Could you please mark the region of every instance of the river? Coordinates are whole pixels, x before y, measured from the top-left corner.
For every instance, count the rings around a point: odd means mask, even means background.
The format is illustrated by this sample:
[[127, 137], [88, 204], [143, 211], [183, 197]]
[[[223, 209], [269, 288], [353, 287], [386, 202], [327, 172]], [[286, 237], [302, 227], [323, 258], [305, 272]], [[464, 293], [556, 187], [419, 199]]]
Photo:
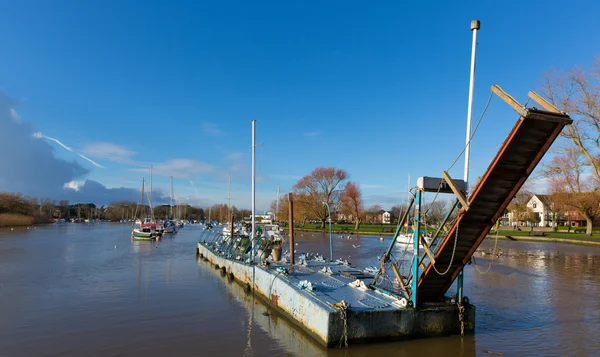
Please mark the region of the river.
[[[173, 237], [166, 237], [159, 242], [131, 242], [129, 225], [102, 223], [94, 225], [78, 224], [61, 224], [0, 231], [0, 356], [14, 357], [25, 356], [264, 356], [495, 356], [489, 352], [501, 353], [507, 356], [600, 356], [600, 248], [544, 243], [498, 241], [502, 255], [493, 261], [487, 274], [480, 274], [472, 264], [465, 270], [465, 293], [477, 307], [477, 325], [475, 335], [351, 346], [347, 349], [324, 349], [287, 320], [244, 291], [238, 284], [230, 282], [207, 263], [196, 259], [195, 246], [201, 230], [188, 225]], [[349, 240], [334, 236], [334, 256], [348, 258], [354, 265], [372, 265], [387, 246], [389, 238], [351, 236]], [[310, 233], [299, 233], [297, 249], [329, 254], [328, 236]], [[486, 272], [490, 260], [479, 257], [477, 269]], [[493, 242], [484, 242], [484, 251], [492, 248]]]

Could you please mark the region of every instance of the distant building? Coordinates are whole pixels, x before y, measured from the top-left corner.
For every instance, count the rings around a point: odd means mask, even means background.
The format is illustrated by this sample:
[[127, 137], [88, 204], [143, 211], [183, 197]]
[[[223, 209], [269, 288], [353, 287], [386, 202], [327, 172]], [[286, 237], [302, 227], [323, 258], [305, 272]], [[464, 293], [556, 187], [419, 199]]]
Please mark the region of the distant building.
[[385, 224], [390, 224], [391, 222], [391, 213], [388, 211], [384, 211], [382, 214], [382, 223]]
[[553, 210], [553, 205], [551, 201], [551, 196], [542, 194], [534, 194], [530, 199], [527, 204], [527, 208], [532, 210], [537, 217], [536, 222], [533, 222], [533, 225], [538, 225], [541, 227], [552, 227], [556, 226], [556, 217]]
[[[256, 223], [261, 224], [270, 224], [274, 222], [275, 218], [275, 214], [272, 212], [265, 212], [264, 214], [255, 216]], [[252, 219], [252, 215], [248, 216], [250, 217], [245, 217], [244, 220], [250, 223]]]

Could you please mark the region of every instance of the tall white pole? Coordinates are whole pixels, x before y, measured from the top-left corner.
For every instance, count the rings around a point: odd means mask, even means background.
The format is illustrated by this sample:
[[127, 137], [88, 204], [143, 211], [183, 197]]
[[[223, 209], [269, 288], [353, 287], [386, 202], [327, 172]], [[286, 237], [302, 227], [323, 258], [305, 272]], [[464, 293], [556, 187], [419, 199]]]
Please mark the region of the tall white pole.
[[151, 178], [150, 179], [150, 191], [149, 200], [150, 206], [151, 216], [152, 222], [154, 219], [153, 209], [152, 200], [152, 175], [153, 167], [151, 164], [150, 170], [150, 174]]
[[470, 154], [470, 146], [472, 115], [473, 98], [475, 77], [476, 57], [477, 37], [477, 33], [480, 28], [480, 20], [472, 20], [471, 23], [471, 29], [473, 33], [472, 48], [470, 75], [467, 118], [466, 139], [465, 159], [464, 172], [464, 179], [466, 187], [468, 191], [469, 166]]
[[410, 173], [408, 173], [407, 190], [407, 202], [410, 202]]
[[228, 186], [228, 220], [230, 219], [231, 215], [231, 206], [230, 202], [231, 198], [230, 199], [231, 182], [231, 175], [229, 175]]
[[280, 187], [278, 184], [277, 196], [276, 205], [275, 220], [278, 221], [279, 206], [280, 194]]
[[255, 214], [256, 216], [255, 209], [255, 128], [256, 120], [252, 120], [252, 147], [251, 145], [252, 153], [252, 163], [251, 186], [251, 193], [252, 195], [251, 200], [252, 218], [251, 222], [252, 226], [251, 234], [252, 244], [252, 250], [253, 254], [252, 259], [254, 261], [255, 237], [255, 231], [256, 233], [255, 226], [256, 222], [255, 221]]
[[[470, 77], [469, 91], [468, 104], [467, 121], [466, 138], [465, 159], [464, 174], [465, 188], [468, 192], [469, 167], [471, 130], [473, 98], [475, 75], [476, 59], [477, 37], [477, 33], [480, 28], [480, 20], [471, 20], [471, 31], [473, 32]], [[462, 270], [460, 272], [457, 281], [457, 299], [459, 303], [462, 303], [463, 298], [464, 270], [464, 265]]]
[[170, 215], [169, 219], [172, 220], [173, 218], [173, 178], [171, 175], [170, 180]]

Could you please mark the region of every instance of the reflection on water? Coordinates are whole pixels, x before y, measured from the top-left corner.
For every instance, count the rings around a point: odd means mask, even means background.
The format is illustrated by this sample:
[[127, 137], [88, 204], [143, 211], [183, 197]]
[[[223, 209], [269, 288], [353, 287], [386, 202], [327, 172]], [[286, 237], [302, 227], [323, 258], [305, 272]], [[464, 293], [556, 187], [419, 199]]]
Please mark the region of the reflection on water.
[[[472, 265], [465, 273], [466, 293], [477, 306], [477, 330], [475, 336], [444, 338], [352, 346], [348, 349], [324, 349], [287, 319], [275, 312], [236, 283], [230, 282], [206, 262], [196, 261], [194, 250], [200, 229], [186, 226], [174, 237], [157, 242], [130, 241], [130, 226], [115, 224], [82, 225], [65, 224], [29, 230], [0, 231], [0, 336], [1, 356], [199, 356], [359, 356], [390, 355], [489, 356], [483, 350], [502, 352], [506, 356], [594, 356], [600, 348], [600, 278], [600, 249], [591, 247], [499, 241], [500, 256], [492, 262], [489, 255], [478, 254], [476, 261], [481, 271], [485, 271], [491, 260], [492, 264], [487, 274], [478, 274]], [[334, 240], [334, 258], [341, 257], [361, 266], [377, 265], [377, 258], [388, 246], [390, 238], [350, 236], [336, 236]], [[296, 250], [316, 252], [329, 256], [329, 243], [327, 235], [304, 233], [298, 237]], [[494, 242], [484, 242], [483, 251], [491, 250]]]

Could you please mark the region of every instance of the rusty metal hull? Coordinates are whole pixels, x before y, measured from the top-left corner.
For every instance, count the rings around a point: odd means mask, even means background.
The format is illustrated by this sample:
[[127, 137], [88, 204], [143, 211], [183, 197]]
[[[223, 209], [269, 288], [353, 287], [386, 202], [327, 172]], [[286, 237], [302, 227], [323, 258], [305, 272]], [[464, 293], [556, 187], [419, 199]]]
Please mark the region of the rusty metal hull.
[[[197, 244], [197, 253], [214, 265], [236, 279], [240, 283], [254, 289], [256, 293], [272, 307], [283, 313], [299, 327], [323, 345], [329, 347], [337, 346], [346, 333], [349, 343], [387, 340], [408, 339], [460, 334], [460, 324], [457, 306], [453, 304], [441, 303], [426, 305], [417, 310], [410, 307], [401, 308], [398, 299], [372, 290], [349, 285], [356, 280], [348, 276], [359, 271], [348, 266], [321, 261], [309, 261], [304, 265], [288, 266], [288, 273], [282, 273], [276, 269], [284, 266], [274, 264], [268, 267], [247, 264], [221, 256], [202, 243]], [[474, 331], [475, 307], [468, 304], [464, 315], [466, 332]], [[351, 305], [346, 311], [346, 328], [344, 328], [343, 314], [334, 305], [343, 300]], [[310, 282], [314, 290], [301, 287], [303, 281]], [[331, 268], [332, 275], [320, 271], [324, 267]]]

